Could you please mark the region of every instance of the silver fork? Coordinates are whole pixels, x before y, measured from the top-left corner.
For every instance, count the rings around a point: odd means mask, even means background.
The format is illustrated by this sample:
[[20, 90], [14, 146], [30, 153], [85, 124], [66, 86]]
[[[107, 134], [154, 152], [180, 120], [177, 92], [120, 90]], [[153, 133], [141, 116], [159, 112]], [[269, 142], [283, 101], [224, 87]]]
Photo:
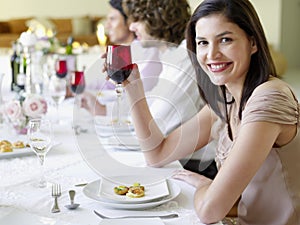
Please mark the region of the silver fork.
[[61, 196], [61, 188], [60, 184], [53, 184], [52, 187], [52, 197], [54, 197], [54, 204], [51, 210], [52, 213], [56, 213], [61, 211], [60, 210], [59, 208], [57, 199]]
[[152, 215], [146, 216], [148, 215], [143, 216], [143, 215], [130, 216], [126, 216], [110, 217], [104, 216], [104, 215], [95, 210], [94, 209], [94, 213], [98, 216], [103, 219], [115, 219], [132, 218], [157, 218], [166, 219], [177, 218], [178, 216], [178, 214], [174, 213], [158, 216]]

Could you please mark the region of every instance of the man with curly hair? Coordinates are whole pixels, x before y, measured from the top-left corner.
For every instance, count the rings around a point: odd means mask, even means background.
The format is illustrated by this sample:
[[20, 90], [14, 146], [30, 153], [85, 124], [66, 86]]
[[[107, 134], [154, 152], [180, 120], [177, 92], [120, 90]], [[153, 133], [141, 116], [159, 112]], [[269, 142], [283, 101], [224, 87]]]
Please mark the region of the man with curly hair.
[[[159, 121], [158, 125], [163, 134], [167, 134], [189, 118], [202, 107], [202, 102], [197, 91], [197, 85], [195, 81], [195, 73], [188, 56], [186, 48], [185, 33], [186, 26], [190, 18], [190, 6], [186, 0], [123, 0], [123, 7], [130, 23], [130, 30], [134, 32], [137, 38], [144, 47], [157, 46], [160, 50], [160, 58], [163, 65], [163, 69], [158, 83], [150, 93], [146, 93], [147, 100], [152, 115], [155, 120]], [[202, 174], [213, 179], [217, 171], [214, 161], [215, 153], [214, 147], [216, 143], [212, 143], [207, 146], [205, 151], [198, 151], [189, 159], [182, 159], [181, 162], [185, 168]]]
[[[159, 126], [160, 130], [166, 135], [196, 114], [202, 106], [202, 101], [198, 90], [195, 72], [188, 55], [186, 47], [185, 34], [186, 26], [190, 18], [191, 14], [190, 6], [186, 0], [123, 0], [123, 8], [130, 24], [129, 29], [135, 33], [137, 39], [141, 42], [142, 46], [146, 48], [156, 46], [159, 50], [159, 57], [163, 67], [162, 71], [159, 76], [159, 80], [156, 86], [150, 92], [146, 92], [146, 97], [152, 116]], [[196, 161], [196, 168], [191, 168], [195, 171], [204, 170], [214, 158], [214, 150], [209, 146], [207, 151], [197, 151], [203, 154], [193, 157], [199, 158], [206, 163], [199, 164], [200, 160]], [[92, 102], [94, 112], [99, 112], [99, 104]], [[216, 170], [213, 165], [213, 175]]]

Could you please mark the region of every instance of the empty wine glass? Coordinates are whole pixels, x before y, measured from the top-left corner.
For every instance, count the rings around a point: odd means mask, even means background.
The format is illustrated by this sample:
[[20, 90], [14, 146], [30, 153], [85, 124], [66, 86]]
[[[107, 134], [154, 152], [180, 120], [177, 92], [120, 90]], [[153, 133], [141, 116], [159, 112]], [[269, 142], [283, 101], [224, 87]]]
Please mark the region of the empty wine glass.
[[59, 123], [59, 107], [65, 98], [66, 94], [66, 89], [67, 83], [65, 79], [57, 78], [56, 76], [52, 76], [50, 79], [48, 89], [48, 95], [51, 97], [55, 104], [56, 111], [56, 115], [55, 122], [58, 123]]
[[130, 46], [122, 45], [108, 45], [107, 48], [107, 52], [106, 63], [108, 76], [114, 81], [116, 82], [116, 86], [115, 89], [117, 96], [117, 117], [116, 122], [120, 125], [122, 124], [121, 119], [121, 108], [120, 110], [121, 102], [121, 98], [124, 90], [122, 83], [122, 82], [126, 80], [130, 74], [132, 70], [131, 50]]
[[40, 179], [38, 185], [38, 187], [43, 188], [47, 186], [47, 183], [44, 174], [44, 166], [45, 158], [47, 153], [51, 147], [52, 137], [52, 129], [50, 121], [46, 119], [33, 119], [29, 121], [29, 126], [27, 134], [30, 147], [35, 153], [37, 156], [39, 160], [41, 166], [40, 171]]

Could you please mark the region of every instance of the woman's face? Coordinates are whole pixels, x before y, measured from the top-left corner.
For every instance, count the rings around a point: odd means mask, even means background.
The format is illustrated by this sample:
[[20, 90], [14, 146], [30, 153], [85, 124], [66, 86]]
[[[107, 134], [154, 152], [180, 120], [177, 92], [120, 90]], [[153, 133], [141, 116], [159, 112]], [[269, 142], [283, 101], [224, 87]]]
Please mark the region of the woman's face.
[[196, 52], [198, 61], [203, 70], [207, 73], [213, 83], [217, 85], [234, 84], [243, 84], [250, 64], [251, 55], [257, 51], [256, 43], [250, 38], [246, 34], [241, 28], [235, 24], [230, 22], [221, 14], [212, 14], [198, 20], [196, 24]]
[[133, 33], [129, 31], [129, 28], [122, 14], [116, 9], [111, 7], [110, 11], [107, 15], [105, 27], [106, 27], [108, 37], [109, 36], [110, 41], [115, 44], [124, 44], [133, 41], [134, 37]]

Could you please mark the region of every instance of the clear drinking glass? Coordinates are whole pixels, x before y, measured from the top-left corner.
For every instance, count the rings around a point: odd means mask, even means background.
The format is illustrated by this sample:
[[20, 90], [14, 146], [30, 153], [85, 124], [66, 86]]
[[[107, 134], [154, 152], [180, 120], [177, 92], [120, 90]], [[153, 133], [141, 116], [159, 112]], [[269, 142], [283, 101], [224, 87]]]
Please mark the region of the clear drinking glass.
[[65, 79], [57, 78], [56, 76], [52, 76], [50, 79], [48, 89], [48, 93], [50, 97], [51, 97], [55, 104], [56, 110], [56, 117], [55, 122], [58, 123], [59, 123], [59, 107], [65, 98], [66, 94], [66, 91], [67, 83]]
[[132, 70], [131, 50], [130, 46], [122, 45], [109, 45], [108, 44], [106, 53], [107, 53], [106, 63], [108, 76], [113, 80], [116, 84], [115, 90], [117, 95], [117, 117], [116, 122], [120, 125], [122, 124], [121, 117], [121, 108], [120, 110], [121, 102], [122, 95], [124, 91], [124, 89], [122, 83], [123, 82], [127, 79], [130, 74]]
[[84, 92], [86, 84], [85, 83], [84, 71], [75, 71], [70, 74], [70, 88], [72, 92], [75, 96], [74, 112], [73, 117], [73, 127], [76, 133], [78, 133], [78, 134], [83, 130], [80, 124], [80, 120], [81, 118], [80, 114], [78, 114], [80, 111], [81, 94]]
[[47, 153], [51, 147], [52, 141], [52, 128], [51, 123], [49, 120], [45, 119], [33, 119], [29, 121], [28, 133], [27, 131], [28, 140], [30, 147], [32, 150], [37, 156], [39, 160], [40, 164], [40, 179], [38, 185], [38, 187], [43, 188], [47, 186], [47, 183], [44, 174], [44, 166], [45, 158]]

